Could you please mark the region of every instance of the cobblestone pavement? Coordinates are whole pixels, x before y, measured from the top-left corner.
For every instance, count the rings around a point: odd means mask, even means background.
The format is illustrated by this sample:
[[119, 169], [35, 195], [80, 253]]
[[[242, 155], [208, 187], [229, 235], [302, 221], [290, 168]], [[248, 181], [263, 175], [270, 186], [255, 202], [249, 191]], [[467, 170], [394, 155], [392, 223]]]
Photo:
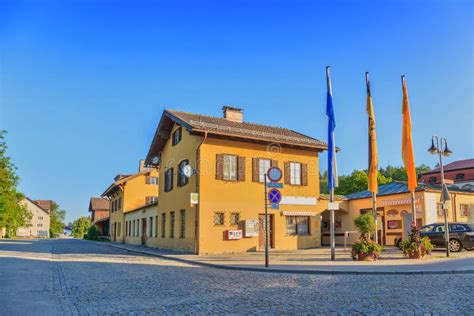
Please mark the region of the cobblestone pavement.
[[162, 314], [166, 313], [181, 314], [229, 313], [234, 314], [344, 314], [370, 314], [423, 315], [427, 314], [474, 315], [474, 274], [412, 275], [401, 276], [393, 275], [374, 276], [340, 275], [303, 275], [279, 274], [224, 270], [194, 266], [135, 254], [85, 241], [65, 239], [61, 240], [9, 241], [0, 240], [0, 315], [31, 315]]

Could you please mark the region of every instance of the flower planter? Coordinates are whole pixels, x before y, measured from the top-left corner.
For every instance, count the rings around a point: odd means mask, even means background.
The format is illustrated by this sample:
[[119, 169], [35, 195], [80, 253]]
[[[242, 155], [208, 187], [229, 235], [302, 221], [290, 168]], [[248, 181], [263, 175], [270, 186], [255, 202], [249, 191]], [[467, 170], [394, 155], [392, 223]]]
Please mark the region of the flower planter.
[[376, 255], [372, 253], [371, 254], [359, 253], [357, 255], [357, 261], [375, 261], [376, 259]]
[[418, 259], [422, 258], [421, 251], [411, 251], [409, 252], [408, 253], [408, 258], [411, 259]]

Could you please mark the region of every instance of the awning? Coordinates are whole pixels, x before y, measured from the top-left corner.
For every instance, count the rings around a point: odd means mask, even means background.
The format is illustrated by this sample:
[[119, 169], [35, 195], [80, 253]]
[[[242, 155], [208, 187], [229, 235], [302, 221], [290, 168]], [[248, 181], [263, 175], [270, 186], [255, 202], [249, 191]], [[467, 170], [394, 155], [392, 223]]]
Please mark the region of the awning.
[[321, 215], [314, 212], [304, 211], [284, 211], [281, 213], [285, 216], [314, 216]]

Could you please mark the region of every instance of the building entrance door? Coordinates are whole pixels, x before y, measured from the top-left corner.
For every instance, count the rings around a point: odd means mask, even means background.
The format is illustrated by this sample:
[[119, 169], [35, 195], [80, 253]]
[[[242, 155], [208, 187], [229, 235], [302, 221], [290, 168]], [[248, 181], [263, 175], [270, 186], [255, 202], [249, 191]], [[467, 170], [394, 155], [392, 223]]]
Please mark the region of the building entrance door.
[[143, 218], [142, 221], [142, 233], [141, 244], [144, 245], [146, 244], [147, 234], [146, 236], [147, 232], [147, 223], [146, 218]]
[[[259, 214], [259, 249], [264, 251], [265, 247], [266, 240], [265, 223], [265, 214]], [[273, 213], [268, 215], [269, 235], [269, 248], [274, 248], [274, 233], [273, 229], [274, 225], [274, 217]]]

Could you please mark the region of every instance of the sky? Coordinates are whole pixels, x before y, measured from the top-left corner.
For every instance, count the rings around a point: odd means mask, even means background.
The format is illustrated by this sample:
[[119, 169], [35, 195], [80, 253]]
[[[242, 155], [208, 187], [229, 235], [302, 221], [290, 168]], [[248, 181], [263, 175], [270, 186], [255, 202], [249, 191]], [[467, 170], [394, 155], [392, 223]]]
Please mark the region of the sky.
[[[367, 123], [364, 73], [369, 70], [375, 112], [380, 166], [401, 165], [401, 111], [402, 95], [400, 75], [406, 74], [411, 107], [415, 157], [416, 163], [434, 166], [437, 160], [426, 152], [433, 134], [445, 136], [453, 154], [446, 162], [474, 157], [473, 98], [473, 2], [468, 0], [330, 1], [80, 1], [76, 0], [24, 1], [2, 0], [0, 5], [0, 129], [7, 130], [8, 155], [12, 157], [21, 180], [19, 189], [32, 199], [54, 199], [67, 211], [67, 222], [87, 213], [90, 196], [99, 196], [119, 173], [133, 173], [147, 152], [162, 112], [166, 108], [220, 116], [222, 105], [228, 104], [244, 108], [244, 121], [286, 127], [325, 141], [327, 133], [325, 67], [330, 64], [336, 117], [336, 141], [341, 150], [337, 157], [340, 175], [367, 168]], [[322, 172], [325, 168], [327, 154], [321, 154]]]

